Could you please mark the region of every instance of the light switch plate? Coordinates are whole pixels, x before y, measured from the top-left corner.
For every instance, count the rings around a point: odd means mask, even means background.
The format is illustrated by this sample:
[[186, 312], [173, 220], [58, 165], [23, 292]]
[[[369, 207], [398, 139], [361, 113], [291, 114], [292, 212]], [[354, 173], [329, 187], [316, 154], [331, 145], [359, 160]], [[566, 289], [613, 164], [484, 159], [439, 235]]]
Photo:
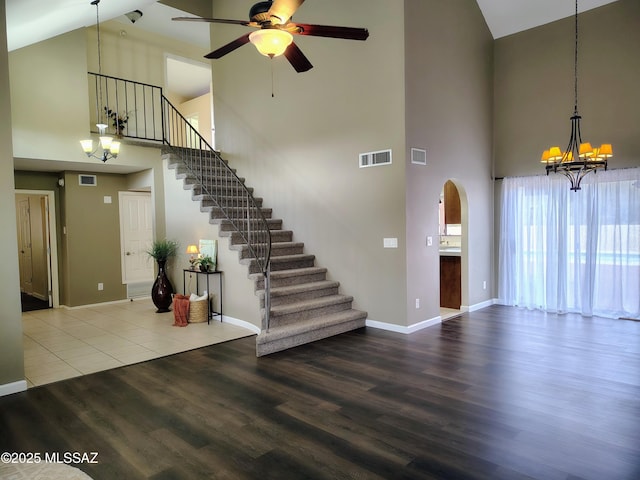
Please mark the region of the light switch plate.
[[433, 238], [432, 236], [428, 236], [427, 239], [427, 246], [432, 246], [433, 244]]

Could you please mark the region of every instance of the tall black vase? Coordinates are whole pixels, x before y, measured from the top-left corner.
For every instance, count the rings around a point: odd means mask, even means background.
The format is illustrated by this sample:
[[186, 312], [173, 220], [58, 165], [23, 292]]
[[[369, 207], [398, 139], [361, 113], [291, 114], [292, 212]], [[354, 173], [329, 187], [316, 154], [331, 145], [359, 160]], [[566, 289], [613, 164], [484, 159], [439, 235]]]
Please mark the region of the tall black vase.
[[152, 288], [151, 294], [153, 303], [157, 308], [156, 313], [162, 313], [170, 311], [169, 308], [172, 302], [172, 295], [174, 291], [173, 287], [166, 274], [165, 269], [166, 260], [158, 260], [158, 274]]

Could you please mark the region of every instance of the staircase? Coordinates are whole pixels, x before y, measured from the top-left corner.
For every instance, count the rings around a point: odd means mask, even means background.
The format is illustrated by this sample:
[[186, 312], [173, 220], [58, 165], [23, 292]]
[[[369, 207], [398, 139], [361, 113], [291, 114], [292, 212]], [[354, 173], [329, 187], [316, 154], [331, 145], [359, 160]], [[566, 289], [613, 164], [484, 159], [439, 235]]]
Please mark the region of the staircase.
[[[262, 207], [262, 211], [269, 225], [272, 243], [271, 250], [270, 297], [269, 324], [267, 330], [263, 330], [256, 338], [256, 354], [261, 356], [359, 328], [364, 326], [367, 313], [352, 309], [353, 297], [340, 294], [338, 282], [326, 279], [327, 269], [315, 266], [315, 256], [304, 252], [304, 243], [293, 241], [293, 232], [282, 228], [282, 219], [273, 219], [271, 209]], [[218, 225], [220, 236], [229, 237], [231, 248], [237, 251], [240, 263], [247, 266], [249, 277], [253, 280], [263, 316], [265, 315], [265, 278], [242, 235], [234, 229], [230, 221], [226, 218], [224, 205], [236, 205], [239, 199], [232, 194], [215, 202], [203, 190], [199, 181], [187, 168], [179, 155], [167, 152], [163, 156], [168, 162], [169, 168], [175, 170], [176, 178], [183, 181], [184, 188], [192, 191], [192, 199], [200, 203], [200, 210], [210, 214], [210, 223]], [[257, 203], [262, 206], [262, 199], [254, 197]]]
[[339, 283], [327, 280], [327, 269], [315, 266], [315, 256], [304, 252], [304, 244], [293, 240], [293, 232], [283, 229], [281, 219], [273, 219], [271, 209], [263, 207], [263, 200], [253, 196], [253, 191], [188, 122], [164, 95], [161, 87], [95, 73], [89, 72], [90, 95], [98, 108], [90, 113], [90, 126], [101, 123], [102, 106], [116, 112], [127, 111], [128, 121], [123, 130], [118, 132], [127, 138], [157, 145], [162, 142], [163, 157], [184, 183], [184, 188], [192, 191], [193, 199], [201, 204], [199, 209], [210, 214], [210, 222], [219, 226], [219, 235], [229, 237], [231, 248], [237, 251], [240, 263], [246, 265], [249, 277], [253, 280], [262, 314], [261, 331], [256, 340], [257, 355], [261, 356], [365, 326], [366, 313], [352, 309], [352, 297], [339, 294]]

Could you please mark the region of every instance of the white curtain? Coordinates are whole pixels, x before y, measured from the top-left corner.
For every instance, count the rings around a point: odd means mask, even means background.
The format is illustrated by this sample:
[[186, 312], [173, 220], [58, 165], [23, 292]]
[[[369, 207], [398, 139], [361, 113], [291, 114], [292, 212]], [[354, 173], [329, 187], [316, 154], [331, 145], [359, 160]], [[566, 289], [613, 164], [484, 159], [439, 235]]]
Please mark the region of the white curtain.
[[568, 179], [558, 173], [545, 176], [506, 178], [503, 183], [499, 262], [499, 301], [504, 304], [561, 313], [570, 312], [616, 318], [640, 318], [640, 168], [603, 171], [589, 174], [583, 181], [581, 191], [570, 191]]

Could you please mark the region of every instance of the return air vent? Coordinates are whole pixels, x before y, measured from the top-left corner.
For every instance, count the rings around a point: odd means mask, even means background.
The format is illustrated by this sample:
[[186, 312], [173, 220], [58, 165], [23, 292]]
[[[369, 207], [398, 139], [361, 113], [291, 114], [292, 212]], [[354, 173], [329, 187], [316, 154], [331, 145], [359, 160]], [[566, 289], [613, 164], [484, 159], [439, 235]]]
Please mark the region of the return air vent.
[[427, 165], [427, 154], [426, 150], [423, 149], [411, 148], [411, 162], [412, 164], [423, 165]]
[[364, 153], [360, 154], [360, 168], [383, 165], [392, 164], [392, 152], [389, 148], [389, 150], [385, 150], [373, 152]]
[[97, 186], [97, 176], [95, 175], [80, 174], [78, 175], [79, 181], [79, 185], [84, 186]]

